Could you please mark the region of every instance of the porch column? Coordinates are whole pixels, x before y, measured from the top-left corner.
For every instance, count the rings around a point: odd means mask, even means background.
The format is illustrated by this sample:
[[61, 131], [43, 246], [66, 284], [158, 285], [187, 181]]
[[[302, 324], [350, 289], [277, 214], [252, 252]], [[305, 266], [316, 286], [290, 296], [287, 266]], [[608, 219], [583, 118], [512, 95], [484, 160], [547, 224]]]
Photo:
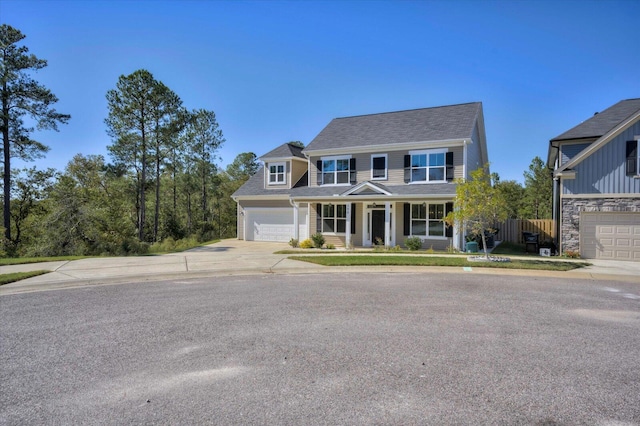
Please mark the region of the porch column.
[[294, 216], [293, 218], [294, 230], [294, 234], [293, 238], [297, 240], [299, 240], [299, 207], [298, 203], [292, 203], [293, 207], [293, 212]]
[[385, 242], [384, 242], [386, 247], [390, 247], [391, 245], [391, 203], [389, 202], [385, 202]]
[[351, 246], [351, 203], [347, 203], [346, 206], [346, 222], [345, 237], [346, 235], [345, 242], [345, 248], [350, 248]]

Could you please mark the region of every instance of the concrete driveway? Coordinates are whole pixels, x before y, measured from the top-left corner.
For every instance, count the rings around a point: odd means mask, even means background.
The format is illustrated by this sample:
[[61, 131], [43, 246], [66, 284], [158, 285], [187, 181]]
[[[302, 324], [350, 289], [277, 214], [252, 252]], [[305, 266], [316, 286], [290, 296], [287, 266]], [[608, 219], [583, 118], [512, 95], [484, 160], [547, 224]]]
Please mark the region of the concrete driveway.
[[[287, 274], [318, 273], [345, 273], [345, 267], [325, 267], [309, 263], [287, 259], [288, 255], [274, 254], [274, 252], [291, 248], [285, 243], [257, 242], [248, 242], [235, 239], [228, 239], [217, 243], [183, 252], [156, 256], [92, 258], [71, 261], [5, 266], [0, 267], [0, 274], [36, 270], [49, 270], [53, 272], [15, 283], [0, 286], [0, 295], [32, 291], [109, 283], [155, 280], [178, 276], [188, 276], [193, 278], [201, 276], [248, 275], [271, 273]], [[502, 270], [477, 267], [463, 271], [459, 268], [441, 267], [431, 267], [427, 269], [432, 272], [538, 276], [616, 280], [636, 282], [640, 283], [640, 262], [622, 262], [589, 260], [593, 265], [589, 267], [567, 272]], [[349, 267], [350, 272], [424, 272], [426, 267], [369, 266], [367, 267]]]

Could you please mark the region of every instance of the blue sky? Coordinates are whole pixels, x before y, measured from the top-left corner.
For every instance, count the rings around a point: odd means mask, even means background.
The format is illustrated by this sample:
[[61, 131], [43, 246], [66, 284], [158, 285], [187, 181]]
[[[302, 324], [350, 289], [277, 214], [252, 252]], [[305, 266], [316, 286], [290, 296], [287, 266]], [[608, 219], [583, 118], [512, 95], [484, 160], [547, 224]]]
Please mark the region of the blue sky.
[[115, 86], [119, 76], [144, 68], [176, 92], [187, 107], [214, 110], [227, 142], [219, 153], [223, 167], [240, 153], [250, 151], [260, 155], [291, 139], [309, 143], [332, 118], [478, 101], [483, 103], [491, 169], [505, 179], [523, 180], [523, 173], [536, 155], [545, 159], [549, 140], [620, 100], [640, 97], [640, 1], [620, 1], [300, 1], [109, 1], [1, 0], [0, 21], [16, 27], [28, 37], [23, 42], [36, 56], [48, 60], [49, 66], [33, 76], [59, 96], [57, 111], [73, 115], [71, 121], [57, 132], [39, 132], [35, 138], [52, 147], [46, 158], [35, 161], [36, 167], [62, 170], [75, 154], [102, 154], [108, 159], [106, 147], [111, 143], [103, 123], [108, 113], [104, 94]]

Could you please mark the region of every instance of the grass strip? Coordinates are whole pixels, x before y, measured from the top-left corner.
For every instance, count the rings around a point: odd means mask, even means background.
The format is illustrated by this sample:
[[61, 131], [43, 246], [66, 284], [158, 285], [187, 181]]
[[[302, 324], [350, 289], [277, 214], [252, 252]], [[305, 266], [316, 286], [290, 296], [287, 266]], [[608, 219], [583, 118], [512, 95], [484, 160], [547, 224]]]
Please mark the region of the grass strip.
[[5, 274], [0, 274], [0, 285], [8, 284], [19, 281], [25, 279], [37, 276], [48, 273], [51, 271], [41, 270], [37, 270], [39, 271], [20, 272]]
[[81, 259], [87, 258], [90, 256], [61, 256], [57, 257], [31, 257], [9, 258], [0, 258], [0, 266], [38, 263], [45, 262], [68, 261], [76, 260]]
[[580, 262], [549, 261], [543, 260], [513, 260], [510, 262], [473, 262], [461, 257], [434, 257], [412, 256], [375, 255], [361, 256], [338, 255], [325, 255], [321, 256], [290, 256], [289, 259], [308, 262], [326, 266], [442, 266], [465, 267], [499, 268], [508, 269], [521, 269], [566, 271], [590, 265], [588, 263]]

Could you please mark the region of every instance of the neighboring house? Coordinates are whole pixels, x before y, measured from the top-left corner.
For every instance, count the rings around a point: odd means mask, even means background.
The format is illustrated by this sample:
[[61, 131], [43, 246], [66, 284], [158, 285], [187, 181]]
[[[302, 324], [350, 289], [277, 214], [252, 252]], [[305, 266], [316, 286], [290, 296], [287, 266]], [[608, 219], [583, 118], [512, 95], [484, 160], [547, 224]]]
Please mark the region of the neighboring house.
[[628, 260], [640, 261], [640, 151], [638, 146], [640, 138], [640, 99], [630, 99], [622, 101], [599, 113], [550, 141], [548, 160], [548, 166], [553, 169], [554, 183], [554, 216], [557, 226], [558, 242], [561, 252], [575, 251], [585, 258]]
[[418, 235], [423, 241], [423, 247], [437, 249], [462, 248], [464, 235], [457, 229], [445, 225], [443, 218], [452, 208], [456, 190], [455, 178], [467, 178], [471, 171], [488, 163], [482, 104], [480, 102], [334, 119], [303, 149], [287, 143], [260, 157], [263, 167], [232, 195], [238, 206], [238, 238], [247, 240], [288, 241], [292, 238], [302, 240], [321, 232], [328, 243], [345, 247], [383, 245], [389, 246], [404, 245], [405, 237]]

